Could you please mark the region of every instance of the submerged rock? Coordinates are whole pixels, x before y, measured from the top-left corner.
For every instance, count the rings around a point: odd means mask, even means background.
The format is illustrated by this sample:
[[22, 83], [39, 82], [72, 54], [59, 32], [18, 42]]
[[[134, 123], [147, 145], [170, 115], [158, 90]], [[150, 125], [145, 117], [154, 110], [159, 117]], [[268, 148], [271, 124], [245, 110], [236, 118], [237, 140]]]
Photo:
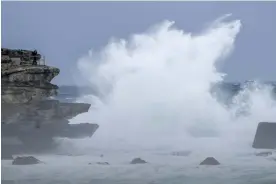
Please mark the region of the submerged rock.
[[30, 165], [37, 164], [41, 163], [41, 161], [32, 156], [25, 156], [27, 157], [23, 156], [25, 157], [17, 157], [13, 160], [12, 164], [15, 165]]
[[97, 162], [98, 165], [111, 165], [107, 162]]
[[257, 156], [268, 156], [272, 155], [272, 152], [270, 151], [267, 151], [258, 153], [254, 154]]
[[200, 163], [200, 165], [220, 165], [220, 163], [213, 157], [207, 157], [205, 160]]
[[148, 163], [146, 161], [140, 158], [135, 158], [129, 163], [132, 164], [143, 164]]
[[[96, 162], [96, 164], [101, 165], [111, 165], [107, 162]], [[89, 164], [88, 162], [88, 165], [92, 165], [91, 161]]]
[[174, 151], [176, 152], [172, 152], [171, 155], [176, 156], [189, 156], [191, 153], [191, 151]]

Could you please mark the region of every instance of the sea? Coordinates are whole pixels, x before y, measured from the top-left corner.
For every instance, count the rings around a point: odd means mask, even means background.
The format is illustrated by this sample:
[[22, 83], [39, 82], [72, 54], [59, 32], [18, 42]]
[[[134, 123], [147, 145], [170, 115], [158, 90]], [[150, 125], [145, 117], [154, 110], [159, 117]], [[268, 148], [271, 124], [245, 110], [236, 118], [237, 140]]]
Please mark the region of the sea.
[[[258, 124], [263, 121], [276, 122], [276, 82], [266, 82], [256, 79], [235, 83], [226, 81], [227, 74], [223, 73], [220, 69], [224, 62], [228, 62], [227, 57], [235, 52], [235, 41], [241, 29], [241, 20], [226, 20], [230, 15], [226, 15], [217, 19], [201, 32], [194, 34], [178, 28], [173, 21], [164, 21], [155, 25], [143, 33], [135, 33], [126, 39], [113, 39], [100, 50], [91, 50], [76, 62], [78, 73], [86, 83], [85, 88], [78, 85], [67, 86], [60, 86], [58, 96], [52, 98], [65, 102], [90, 103], [91, 107], [88, 112], [79, 115], [70, 120], [70, 123], [81, 123], [86, 122], [99, 124], [99, 128], [91, 138], [77, 139], [56, 139], [60, 146], [53, 152], [33, 155], [44, 163], [33, 165], [12, 165], [12, 161], [6, 160], [1, 161], [1, 169], [2, 183], [9, 184], [276, 184], [276, 150], [253, 149], [252, 145]], [[206, 157], [214, 157], [221, 165], [204, 166], [200, 164]], [[142, 158], [147, 164], [129, 164], [133, 158]], [[260, 152], [270, 152], [259, 157]]]

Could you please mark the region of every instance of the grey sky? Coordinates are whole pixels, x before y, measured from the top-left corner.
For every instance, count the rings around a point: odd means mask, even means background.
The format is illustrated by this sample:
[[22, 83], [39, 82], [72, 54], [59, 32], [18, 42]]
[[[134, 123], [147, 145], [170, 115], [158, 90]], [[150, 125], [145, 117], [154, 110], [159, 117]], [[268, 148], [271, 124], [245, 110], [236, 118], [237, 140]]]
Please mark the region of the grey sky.
[[33, 49], [35, 48], [45, 55], [48, 64], [61, 68], [61, 74], [53, 81], [58, 84], [73, 84], [73, 79], [72, 74], [76, 65], [77, 59], [87, 53], [88, 50], [92, 48], [98, 49], [106, 45], [110, 37], [125, 38], [134, 33], [138, 33], [144, 31], [153, 24], [155, 24], [165, 19], [174, 20], [177, 27], [182, 28], [187, 31], [199, 31], [208, 23], [222, 15], [229, 13], [233, 13], [233, 18], [237, 18], [241, 20], [243, 25], [241, 32], [237, 38], [235, 51], [225, 64], [222, 70], [228, 74], [227, 80], [234, 81], [238, 81], [256, 78], [264, 80], [275, 80], [276, 76], [275, 67], [276, 69], [276, 21], [274, 20], [276, 16], [276, 2], [163, 2], [2, 2], [2, 47]]

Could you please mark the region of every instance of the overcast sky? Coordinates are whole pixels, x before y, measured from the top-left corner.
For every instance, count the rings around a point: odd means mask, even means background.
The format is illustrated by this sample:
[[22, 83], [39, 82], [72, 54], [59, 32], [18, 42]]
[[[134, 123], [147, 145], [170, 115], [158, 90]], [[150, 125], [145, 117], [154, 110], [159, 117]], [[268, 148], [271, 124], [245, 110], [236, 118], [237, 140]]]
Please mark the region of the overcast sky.
[[29, 49], [36, 49], [46, 56], [47, 64], [61, 68], [61, 73], [54, 81], [54, 83], [61, 84], [73, 84], [73, 79], [72, 75], [78, 59], [85, 54], [92, 48], [98, 49], [104, 46], [111, 37], [124, 38], [128, 37], [130, 34], [142, 32], [151, 26], [165, 19], [174, 20], [177, 26], [187, 31], [200, 31], [206, 24], [223, 15], [229, 13], [233, 13], [233, 18], [239, 18], [242, 22], [242, 29], [237, 39], [235, 51], [228, 59], [222, 70], [228, 74], [227, 80], [232, 81], [240, 81], [257, 78], [263, 80], [276, 80], [276, 2], [10, 2], [4, 1], [2, 5], [2, 47]]

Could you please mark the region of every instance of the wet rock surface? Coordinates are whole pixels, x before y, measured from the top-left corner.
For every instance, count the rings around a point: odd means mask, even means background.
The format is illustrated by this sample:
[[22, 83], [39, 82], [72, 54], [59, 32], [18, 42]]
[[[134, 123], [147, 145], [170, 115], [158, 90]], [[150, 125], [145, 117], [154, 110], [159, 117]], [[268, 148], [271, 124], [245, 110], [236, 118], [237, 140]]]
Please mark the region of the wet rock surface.
[[205, 160], [200, 163], [200, 165], [220, 165], [220, 163], [213, 157], [207, 157]]
[[21, 104], [17, 104], [1, 103], [2, 107], [6, 107], [1, 110], [3, 115], [1, 120], [5, 124], [24, 124], [24, 122], [28, 121], [28, 124], [39, 122], [41, 124], [50, 124], [48, 123], [55, 124], [57, 122], [69, 123], [68, 119], [70, 119], [82, 113], [88, 112], [89, 108], [90, 108], [90, 104], [80, 103], [77, 104], [73, 103], [62, 103], [57, 100], [44, 100], [35, 103]]
[[52, 79], [57, 76], [61, 71], [57, 68], [45, 65], [45, 59], [42, 63], [39, 59], [44, 58], [40, 54], [30, 50], [13, 49], [1, 48], [1, 88], [1, 106], [1, 128], [2, 138], [11, 137], [19, 139], [23, 146], [13, 145], [6, 141], [2, 141], [2, 145], [10, 151], [20, 152], [33, 151], [37, 152], [54, 149], [57, 145], [54, 140], [55, 137], [78, 138], [91, 137], [98, 128], [97, 124], [82, 122], [79, 124], [69, 124], [69, 120], [82, 113], [88, 112], [91, 105], [84, 103], [64, 103], [57, 100], [49, 100], [49, 97], [57, 95], [58, 90], [58, 86], [51, 83]]
[[145, 164], [148, 163], [144, 160], [140, 158], [135, 158], [129, 163], [132, 164]]
[[15, 165], [29, 165], [38, 164], [42, 162], [36, 158], [32, 156], [25, 156], [23, 157], [17, 157], [13, 160], [12, 164]]
[[261, 152], [254, 154], [257, 156], [261, 156], [266, 157], [272, 155], [272, 152], [270, 151], [263, 151], [265, 152]]
[[258, 125], [254, 140], [252, 147], [258, 149], [276, 149], [276, 122], [260, 122]]

